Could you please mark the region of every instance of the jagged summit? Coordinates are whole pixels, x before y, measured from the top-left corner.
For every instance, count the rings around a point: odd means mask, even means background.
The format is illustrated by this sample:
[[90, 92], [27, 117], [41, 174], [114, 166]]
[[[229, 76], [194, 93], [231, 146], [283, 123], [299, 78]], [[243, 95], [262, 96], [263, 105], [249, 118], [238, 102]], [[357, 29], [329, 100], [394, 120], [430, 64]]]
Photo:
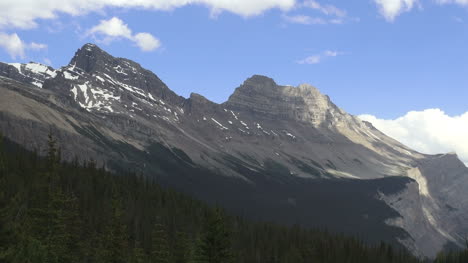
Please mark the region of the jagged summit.
[[101, 72], [109, 71], [110, 72], [115, 71], [124, 75], [128, 75], [130, 73], [136, 73], [136, 71], [149, 71], [141, 67], [141, 65], [131, 60], [123, 58], [115, 57], [105, 51], [98, 46], [91, 43], [87, 43], [77, 50], [74, 55], [67, 67], [70, 68], [78, 68], [88, 73]]
[[99, 69], [100, 67], [105, 66], [105, 62], [111, 62], [113, 57], [101, 49], [96, 45], [89, 43], [84, 45], [79, 49], [76, 52], [69, 64], [70, 65], [77, 67], [88, 73]]
[[168, 100], [174, 103], [179, 104], [183, 102], [183, 98], [179, 96], [172, 91], [152, 72], [144, 68], [140, 64], [128, 59], [115, 57], [106, 52], [94, 44], [88, 43], [77, 50], [69, 65], [62, 70], [67, 71], [77, 77], [82, 76], [81, 71], [85, 72], [97, 78], [97, 81], [104, 83], [104, 86], [117, 86], [124, 89], [143, 96], [149, 96], [158, 97], [164, 100]]

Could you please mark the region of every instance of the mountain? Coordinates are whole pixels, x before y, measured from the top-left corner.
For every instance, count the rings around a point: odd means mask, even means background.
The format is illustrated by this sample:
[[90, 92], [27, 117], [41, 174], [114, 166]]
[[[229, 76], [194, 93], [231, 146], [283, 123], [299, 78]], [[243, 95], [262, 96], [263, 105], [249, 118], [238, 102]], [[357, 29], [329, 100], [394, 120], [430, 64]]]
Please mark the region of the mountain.
[[174, 93], [154, 74], [132, 61], [112, 56], [93, 44], [86, 44], [77, 51], [69, 64], [57, 70], [37, 63], [19, 64], [0, 63], [0, 131], [10, 139], [30, 149], [43, 150], [50, 130], [58, 138], [65, 159], [93, 159], [110, 170], [131, 170], [151, 176], [163, 184], [215, 204], [220, 204], [233, 213], [245, 215], [252, 218], [288, 224], [299, 224], [309, 227], [325, 227], [334, 231], [358, 235], [371, 242], [384, 240], [405, 246], [416, 255], [434, 257], [437, 252], [448, 246], [463, 246], [468, 227], [468, 170], [455, 154], [427, 155], [416, 152], [382, 133], [371, 125], [345, 112], [314, 87], [306, 84], [296, 87], [279, 85], [270, 77], [255, 75], [244, 81], [224, 103], [216, 104], [196, 93], [186, 99]]

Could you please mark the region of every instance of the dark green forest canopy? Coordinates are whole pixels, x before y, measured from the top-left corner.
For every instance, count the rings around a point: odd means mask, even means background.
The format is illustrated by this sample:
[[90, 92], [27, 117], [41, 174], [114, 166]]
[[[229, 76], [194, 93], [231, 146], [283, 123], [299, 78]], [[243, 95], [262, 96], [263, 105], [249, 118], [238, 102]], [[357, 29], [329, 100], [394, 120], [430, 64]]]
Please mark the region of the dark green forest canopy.
[[[421, 262], [407, 252], [385, 244], [369, 245], [355, 238], [332, 234], [324, 230], [311, 230], [297, 226], [289, 227], [268, 223], [254, 222], [227, 214], [220, 208], [212, 207], [172, 190], [163, 188], [149, 178], [130, 173], [122, 174], [112, 174], [97, 166], [94, 161], [65, 163], [60, 161], [60, 150], [51, 136], [45, 158], [27, 151], [7, 140], [0, 141], [0, 262], [172, 262], [176, 263], [189, 262], [284, 262], [298, 263], [303, 262], [359, 263], [374, 262]], [[467, 253], [454, 253], [446, 255], [441, 254], [437, 262], [467, 262]]]

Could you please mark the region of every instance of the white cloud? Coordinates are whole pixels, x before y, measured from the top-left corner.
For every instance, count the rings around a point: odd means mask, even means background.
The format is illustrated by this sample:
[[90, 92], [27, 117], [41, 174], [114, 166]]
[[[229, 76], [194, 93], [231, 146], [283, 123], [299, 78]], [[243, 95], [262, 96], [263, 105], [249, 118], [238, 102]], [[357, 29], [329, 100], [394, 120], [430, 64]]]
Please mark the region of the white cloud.
[[314, 55], [307, 57], [304, 59], [297, 61], [298, 64], [317, 64], [323, 61], [323, 59], [327, 58], [328, 57], [335, 57], [341, 54], [341, 52], [326, 50], [328, 51], [323, 52], [319, 54]]
[[290, 23], [308, 25], [314, 25], [337, 24], [342, 24], [348, 20], [356, 21], [356, 19], [349, 19], [347, 16], [347, 12], [332, 5], [323, 5], [313, 0], [307, 0], [297, 6], [304, 8], [310, 8], [319, 11], [323, 17], [317, 17], [300, 14], [298, 15], [288, 15], [284, 14], [282, 17], [286, 22]]
[[47, 48], [47, 45], [33, 42], [28, 44], [21, 40], [21, 39], [16, 33], [8, 34], [0, 32], [0, 47], [4, 49], [13, 59], [16, 59], [17, 57], [21, 58], [25, 58], [25, 54], [28, 49], [34, 50], [38, 50]]
[[161, 42], [159, 40], [149, 33], [144, 32], [133, 35], [131, 29], [120, 18], [114, 17], [108, 20], [101, 20], [99, 24], [93, 27], [87, 31], [86, 35], [103, 36], [104, 38], [98, 41], [106, 43], [107, 44], [117, 39], [126, 39], [130, 40], [136, 44], [142, 51], [151, 51], [156, 49], [161, 46]]
[[304, 59], [297, 62], [299, 64], [317, 64], [321, 62], [322, 56], [320, 55], [312, 55], [314, 56], [310, 56]]
[[138, 47], [143, 51], [151, 51], [156, 49], [160, 47], [161, 46], [161, 42], [156, 38], [150, 34], [148, 33], [137, 33], [133, 38]]
[[101, 20], [99, 24], [95, 26], [88, 31], [88, 34], [100, 34], [104, 35], [109, 38], [119, 38], [119, 37], [131, 39], [132, 37], [132, 33], [127, 24], [123, 24], [125, 23], [120, 19], [116, 17], [114, 17], [108, 20]]
[[286, 22], [291, 23], [298, 24], [309, 25], [316, 24], [314, 25], [321, 24], [326, 24], [329, 22], [328, 21], [322, 18], [313, 17], [305, 15], [292, 15], [294, 16], [283, 15], [282, 17]]
[[371, 122], [375, 127], [389, 136], [414, 149], [423, 153], [432, 154], [452, 152], [456, 152], [462, 161], [468, 164], [468, 112], [458, 116], [450, 116], [439, 109], [428, 109], [423, 111], [412, 111], [401, 117], [393, 120], [389, 120], [379, 119], [371, 115], [359, 115], [361, 119]]
[[314, 9], [315, 9], [326, 15], [331, 16], [341, 17], [343, 18], [347, 16], [347, 12], [346, 11], [336, 7], [337, 6], [329, 5], [323, 5], [313, 0], [308, 0], [303, 3], [304, 7], [308, 7]]
[[[379, 10], [379, 12], [387, 21], [391, 22], [395, 20], [395, 18], [403, 13], [411, 10], [415, 7], [420, 6], [421, 2], [420, 0], [373, 0], [376, 4]], [[455, 4], [463, 6], [468, 6], [468, 0], [431, 0], [439, 4]], [[458, 18], [455, 20], [460, 21]]]
[[418, 0], [375, 0], [373, 1], [377, 4], [380, 14], [388, 21], [394, 21], [395, 18], [399, 15], [404, 12], [410, 11], [418, 2]]
[[25, 45], [24, 43], [19, 37], [16, 33], [14, 33], [10, 35], [4, 33], [0, 33], [0, 47], [1, 47], [6, 50], [6, 51], [14, 60], [18, 57], [23, 58], [25, 57]]
[[339, 55], [341, 53], [336, 51], [330, 51], [328, 50], [324, 52], [324, 55], [328, 57], [335, 57]]
[[464, 5], [468, 5], [468, 0], [436, 0], [438, 3], [443, 4], [455, 4]]
[[60, 14], [81, 15], [102, 10], [106, 8], [140, 9], [159, 10], [171, 10], [189, 5], [198, 5], [205, 6], [210, 9], [213, 13], [219, 13], [225, 11], [246, 17], [259, 15], [268, 10], [277, 8], [285, 11], [289, 10], [295, 6], [297, 0], [194, 0], [137, 0], [133, 1], [129, 0], [63, 0], [59, 1], [55, 0], [0, 0], [0, 27], [20, 28], [24, 29], [37, 27], [37, 19], [54, 19]]
[[29, 49], [36, 50], [47, 49], [47, 45], [45, 44], [38, 43], [32, 42], [29, 45]]

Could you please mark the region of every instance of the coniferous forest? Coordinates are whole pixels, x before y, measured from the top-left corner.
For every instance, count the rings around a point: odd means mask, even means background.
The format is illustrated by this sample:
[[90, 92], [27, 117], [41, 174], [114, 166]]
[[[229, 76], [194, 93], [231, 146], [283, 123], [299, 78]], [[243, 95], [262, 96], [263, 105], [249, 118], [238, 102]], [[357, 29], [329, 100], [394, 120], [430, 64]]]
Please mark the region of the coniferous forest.
[[[111, 263], [126, 262], [134, 263], [149, 262], [167, 263], [282, 262], [296, 263], [305, 262], [355, 263], [378, 262], [421, 262], [408, 252], [383, 244], [368, 245], [357, 239], [329, 233], [323, 230], [304, 229], [298, 226], [288, 227], [269, 223], [253, 222], [227, 214], [222, 209], [206, 205], [185, 195], [161, 187], [150, 178], [131, 173], [113, 174], [98, 166], [92, 159], [83, 163], [76, 160], [68, 164], [60, 160], [60, 148], [50, 135], [48, 150], [42, 153], [30, 152], [7, 140], [0, 140], [0, 262], [22, 263], [51, 262], [107, 262]], [[468, 262], [468, 252], [452, 252], [447, 254], [440, 254], [435, 262]]]

